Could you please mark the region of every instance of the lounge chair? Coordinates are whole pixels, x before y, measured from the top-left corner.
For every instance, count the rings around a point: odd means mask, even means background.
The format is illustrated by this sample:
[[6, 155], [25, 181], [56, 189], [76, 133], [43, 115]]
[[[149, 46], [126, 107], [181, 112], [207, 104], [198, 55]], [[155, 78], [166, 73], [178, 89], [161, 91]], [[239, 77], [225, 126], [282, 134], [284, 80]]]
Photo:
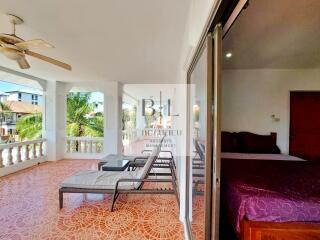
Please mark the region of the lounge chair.
[[[135, 171], [112, 172], [104, 171], [95, 171], [91, 170], [79, 172], [66, 179], [60, 184], [59, 195], [59, 200], [60, 210], [63, 206], [63, 193], [92, 193], [113, 194], [112, 202], [110, 211], [113, 211], [115, 202], [120, 193], [131, 194], [175, 194], [177, 200], [179, 205], [179, 200], [177, 191], [176, 178], [174, 173], [174, 169], [171, 162], [169, 162], [172, 179], [147, 179], [153, 166], [156, 161], [160, 151], [160, 146], [155, 148], [142, 168], [135, 169]], [[142, 189], [145, 182], [168, 183], [172, 183], [173, 189]]]
[[204, 176], [205, 178], [205, 148], [199, 141], [199, 140], [194, 139], [193, 141], [195, 148], [196, 152], [195, 150], [196, 155], [195, 156], [192, 160], [192, 166], [193, 186], [193, 196], [200, 195], [204, 195], [203, 191], [198, 189], [198, 185], [199, 186], [205, 183]]
[[[132, 163], [134, 163], [138, 166], [143, 166], [147, 160], [150, 155], [152, 151], [153, 150], [143, 150], [141, 155], [132, 155], [114, 154], [110, 154], [102, 159], [98, 162], [98, 170], [101, 170], [102, 166], [107, 163], [111, 161], [124, 160], [128, 160]], [[160, 155], [157, 159], [158, 162], [162, 162], [171, 161], [175, 168], [175, 164], [172, 152], [170, 151], [165, 151], [161, 150], [159, 154], [166, 153], [171, 155], [165, 157]]]

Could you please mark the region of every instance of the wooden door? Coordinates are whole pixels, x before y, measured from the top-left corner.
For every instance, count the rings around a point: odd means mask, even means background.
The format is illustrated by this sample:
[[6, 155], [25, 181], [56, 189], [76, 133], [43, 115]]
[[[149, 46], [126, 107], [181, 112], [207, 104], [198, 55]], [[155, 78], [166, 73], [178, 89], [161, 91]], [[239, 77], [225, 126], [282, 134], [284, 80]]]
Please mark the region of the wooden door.
[[298, 156], [307, 160], [320, 160], [320, 92], [291, 92], [290, 97], [290, 151], [290, 155]]

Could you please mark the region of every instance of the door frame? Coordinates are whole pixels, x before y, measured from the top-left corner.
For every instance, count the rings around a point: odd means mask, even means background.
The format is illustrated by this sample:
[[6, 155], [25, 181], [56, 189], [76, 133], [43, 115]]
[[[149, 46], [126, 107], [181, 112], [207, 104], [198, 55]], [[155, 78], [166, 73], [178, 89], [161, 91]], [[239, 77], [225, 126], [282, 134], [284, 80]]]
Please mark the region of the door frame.
[[207, 68], [207, 89], [206, 96], [207, 100], [206, 111], [206, 122], [205, 171], [205, 209], [208, 209], [205, 212], [205, 239], [216, 239], [219, 237], [220, 187], [220, 170], [221, 160], [220, 156], [221, 148], [221, 74], [222, 48], [222, 27], [219, 23], [214, 30], [213, 34], [209, 33], [197, 56], [196, 60], [188, 72], [187, 79], [188, 86], [187, 101], [187, 157], [186, 171], [187, 181], [187, 205], [186, 212], [188, 227], [189, 228], [188, 232], [192, 237], [190, 222], [188, 221], [190, 216], [190, 206], [191, 202], [190, 193], [192, 176], [190, 176], [192, 167], [191, 164], [191, 132], [189, 127], [191, 122], [191, 76], [200, 58], [206, 48]]
[[213, 77], [213, 39], [212, 34], [209, 33], [206, 38], [206, 41], [204, 42], [199, 50], [196, 58], [189, 70], [187, 76], [187, 89], [188, 87], [187, 96], [187, 140], [186, 144], [187, 150], [186, 175], [187, 182], [186, 199], [187, 203], [186, 208], [186, 213], [188, 228], [188, 233], [192, 239], [192, 235], [191, 226], [189, 221], [191, 214], [189, 211], [191, 202], [190, 193], [191, 188], [192, 190], [192, 176], [190, 176], [192, 167], [190, 163], [192, 161], [191, 157], [191, 153], [190, 149], [192, 144], [191, 139], [192, 132], [190, 131], [191, 115], [191, 77], [194, 70], [197, 64], [205, 49], [207, 49], [207, 80], [206, 84], [207, 88], [206, 96], [207, 100], [206, 113], [206, 128], [205, 163], [205, 208], [211, 211], [205, 211], [205, 239], [207, 240], [211, 239], [211, 222], [212, 218], [211, 214], [212, 206], [212, 158], [213, 149], [212, 140], [213, 139], [212, 122], [213, 117], [212, 112], [212, 95], [213, 91], [212, 87]]
[[[211, 63], [218, 60], [222, 61], [222, 38], [226, 35], [228, 31], [236, 20], [242, 10], [246, 8], [249, 0], [217, 0], [213, 6], [208, 17], [199, 40], [196, 47], [187, 71], [187, 132], [186, 146], [187, 152], [190, 151], [190, 130], [189, 126], [190, 120], [190, 102], [188, 97], [190, 96], [190, 83], [191, 75], [203, 51], [209, 35], [212, 37], [217, 34], [216, 38], [221, 39], [213, 44], [212, 40], [211, 42], [212, 48], [219, 49], [221, 50], [211, 54]], [[213, 102], [217, 107], [216, 111], [210, 111], [210, 114], [215, 113], [212, 115], [215, 119], [215, 132], [210, 134], [216, 138], [210, 138], [211, 144], [214, 140], [215, 142], [214, 146], [211, 145], [210, 158], [210, 163], [212, 163], [212, 154], [214, 149], [215, 155], [215, 163], [219, 162], [214, 166], [218, 173], [218, 175], [212, 174], [212, 165], [210, 169], [210, 185], [214, 184], [215, 189], [220, 192], [220, 187], [221, 183], [220, 176], [220, 166], [221, 160], [220, 158], [221, 150], [221, 72], [221, 61], [220, 64], [216, 64], [213, 70], [211, 65], [211, 85], [214, 79], [220, 79], [220, 80], [214, 84], [215, 96], [218, 96], [214, 102], [210, 101], [210, 106]], [[209, 214], [206, 215], [206, 222], [205, 227], [207, 231], [205, 235], [205, 239], [209, 239], [218, 240], [219, 234], [220, 202], [220, 195], [212, 200], [212, 196], [210, 193], [210, 204], [207, 209], [210, 209]], [[191, 228], [189, 220], [190, 188], [190, 154], [186, 154], [186, 200], [187, 202], [185, 210], [187, 234], [192, 240]], [[217, 26], [219, 26], [219, 33], [217, 33]], [[211, 188], [210, 191], [212, 193]]]

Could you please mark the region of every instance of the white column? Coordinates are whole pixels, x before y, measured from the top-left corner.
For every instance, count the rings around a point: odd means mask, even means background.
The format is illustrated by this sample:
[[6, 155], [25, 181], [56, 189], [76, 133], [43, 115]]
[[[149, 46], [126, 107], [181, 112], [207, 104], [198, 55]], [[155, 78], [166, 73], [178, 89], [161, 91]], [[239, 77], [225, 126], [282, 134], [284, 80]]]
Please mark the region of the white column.
[[66, 114], [66, 84], [61, 82], [48, 81], [47, 84], [45, 97], [46, 95], [45, 104], [46, 108], [45, 115], [45, 125], [46, 127], [44, 135], [47, 140], [47, 161], [54, 161], [62, 159], [66, 148], [65, 138]]
[[110, 87], [114, 91], [109, 90], [108, 93], [105, 93], [104, 100], [105, 125], [104, 128], [104, 142], [103, 146], [105, 154], [109, 154], [113, 153], [113, 154], [122, 152], [122, 140], [121, 121], [122, 99], [122, 84], [113, 81], [112, 85], [110, 82]]
[[146, 128], [145, 127], [145, 119], [143, 115], [142, 114], [142, 99], [139, 99], [137, 107], [136, 122], [136, 127], [138, 130], [138, 137], [141, 137], [141, 133], [142, 129]]

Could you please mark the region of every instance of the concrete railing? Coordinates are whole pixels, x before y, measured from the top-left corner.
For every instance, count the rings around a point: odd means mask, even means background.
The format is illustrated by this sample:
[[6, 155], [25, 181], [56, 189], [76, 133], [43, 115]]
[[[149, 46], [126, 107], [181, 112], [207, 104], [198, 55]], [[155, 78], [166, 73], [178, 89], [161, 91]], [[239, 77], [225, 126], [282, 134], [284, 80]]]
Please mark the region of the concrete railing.
[[5, 144], [1, 144], [0, 147], [0, 168], [3, 168], [20, 163], [30, 160], [40, 158], [44, 156], [45, 156], [45, 145], [44, 147], [46, 140], [44, 139], [38, 139], [40, 140], [27, 141]]
[[138, 136], [137, 133], [137, 129], [132, 129], [128, 130], [123, 130], [122, 133], [122, 140], [125, 141], [130, 141], [128, 142], [136, 140]]
[[104, 138], [102, 137], [67, 137], [66, 140], [66, 153], [86, 153], [84, 154], [91, 153], [102, 153], [103, 151], [103, 146]]

